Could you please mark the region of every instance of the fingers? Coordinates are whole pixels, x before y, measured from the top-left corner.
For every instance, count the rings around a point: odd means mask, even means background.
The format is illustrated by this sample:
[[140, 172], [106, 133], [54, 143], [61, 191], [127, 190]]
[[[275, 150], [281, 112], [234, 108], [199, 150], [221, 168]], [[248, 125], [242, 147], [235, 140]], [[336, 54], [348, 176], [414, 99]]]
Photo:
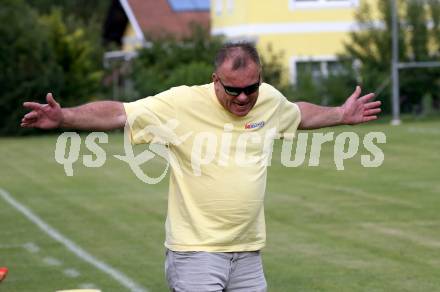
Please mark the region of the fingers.
[[24, 128], [31, 128], [36, 127], [35, 124], [36, 123], [30, 123], [22, 122], [20, 126]]
[[381, 112], [381, 109], [379, 108], [374, 108], [376, 109], [365, 110], [364, 112], [364, 116], [368, 116], [375, 115]]
[[367, 102], [375, 97], [375, 94], [374, 93], [370, 93], [366, 95], [365, 95], [358, 99], [362, 102]]
[[356, 89], [355, 90], [349, 98], [350, 99], [356, 99], [360, 96], [361, 92], [361, 88], [360, 86], [356, 86]]
[[55, 107], [57, 106], [57, 102], [55, 100], [52, 95], [52, 93], [48, 93], [46, 96], [46, 100], [50, 107]]
[[377, 119], [377, 113], [378, 115], [381, 111], [381, 107], [380, 109], [381, 102], [379, 101], [374, 101], [376, 102], [371, 102], [364, 105], [364, 114], [363, 112], [364, 117], [364, 121], [366, 122], [368, 121]]
[[[28, 113], [21, 121], [21, 127], [30, 128], [30, 127], [34, 127], [38, 121], [38, 115], [33, 115], [27, 116], [29, 115]], [[30, 114], [34, 113], [36, 112], [32, 112]]]
[[374, 93], [370, 93], [359, 98], [360, 95], [362, 90], [360, 86], [356, 86], [356, 88], [355, 90], [350, 97], [352, 99], [358, 99], [363, 102], [367, 102], [375, 97], [375, 95]]
[[23, 105], [25, 108], [33, 110], [40, 110], [44, 105], [39, 103], [33, 102], [24, 102]]
[[23, 102], [23, 106], [32, 111], [23, 116], [20, 126], [24, 128], [43, 127], [41, 126], [47, 127], [51, 127], [46, 125], [51, 118], [50, 114], [59, 110], [59, 104], [55, 100], [52, 95], [52, 93], [48, 93], [46, 96], [47, 104], [42, 104], [35, 102]]
[[376, 120], [379, 118], [375, 115], [371, 116], [367, 116], [363, 118], [363, 122], [367, 122], [375, 120]]
[[33, 119], [37, 119], [39, 116], [38, 112], [34, 111], [31, 112], [26, 114], [23, 119], [27, 119], [29, 120]]
[[367, 103], [364, 105], [364, 109], [369, 109], [376, 108], [380, 107], [381, 103], [381, 101], [376, 101], [374, 102]]
[[22, 105], [26, 108], [32, 110], [32, 111], [28, 113], [22, 118], [20, 126], [24, 128], [30, 128], [35, 127], [36, 123], [37, 122], [39, 117], [39, 113], [38, 112], [42, 109], [44, 105], [34, 102], [26, 102]]
[[[26, 108], [32, 110], [38, 110], [42, 109], [43, 106], [45, 106], [45, 104], [41, 104], [36, 102], [24, 102], [23, 105]], [[46, 96], [47, 104], [49, 104], [50, 107], [54, 107], [58, 105], [54, 98], [53, 97], [52, 93], [48, 93]]]
[[26, 127], [29, 126], [29, 127], [34, 124], [38, 121], [38, 118], [37, 117], [34, 117], [30, 118], [23, 118], [21, 121], [21, 125], [22, 127]]

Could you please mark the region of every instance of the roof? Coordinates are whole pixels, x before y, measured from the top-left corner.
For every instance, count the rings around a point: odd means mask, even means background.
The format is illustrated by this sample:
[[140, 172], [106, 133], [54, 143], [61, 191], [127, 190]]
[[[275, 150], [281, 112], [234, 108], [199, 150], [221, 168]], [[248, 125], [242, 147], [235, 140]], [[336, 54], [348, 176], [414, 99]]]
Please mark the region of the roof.
[[138, 31], [137, 34], [141, 31], [145, 34], [147, 38], [152, 37], [156, 37], [171, 34], [180, 37], [188, 35], [191, 31], [190, 24], [195, 23], [209, 30], [210, 24], [209, 0], [123, 0], [120, 1], [126, 12], [132, 26]]

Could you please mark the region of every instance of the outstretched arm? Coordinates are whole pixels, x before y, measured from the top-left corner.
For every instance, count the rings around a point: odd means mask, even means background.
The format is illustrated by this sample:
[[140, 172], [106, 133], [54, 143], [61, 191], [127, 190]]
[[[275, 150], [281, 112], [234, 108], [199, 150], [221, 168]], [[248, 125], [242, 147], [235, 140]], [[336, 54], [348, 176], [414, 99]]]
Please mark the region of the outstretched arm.
[[353, 93], [345, 102], [342, 106], [336, 107], [330, 107], [320, 106], [305, 102], [298, 102], [297, 105], [299, 106], [301, 113], [301, 121], [299, 127], [301, 129], [314, 129], [339, 125], [351, 125], [363, 123], [377, 119], [377, 114], [381, 111], [380, 107], [381, 103], [380, 101], [370, 101], [375, 97], [374, 92], [360, 97], [361, 89], [358, 85]]
[[94, 102], [71, 108], [61, 108], [49, 92], [46, 97], [47, 104], [43, 104], [32, 102], [26, 102], [22, 105], [32, 111], [24, 116], [21, 122], [21, 127], [32, 128], [50, 129], [59, 128], [65, 128], [85, 130], [112, 130], [124, 127], [126, 120], [126, 114], [122, 103], [114, 101], [102, 101]]

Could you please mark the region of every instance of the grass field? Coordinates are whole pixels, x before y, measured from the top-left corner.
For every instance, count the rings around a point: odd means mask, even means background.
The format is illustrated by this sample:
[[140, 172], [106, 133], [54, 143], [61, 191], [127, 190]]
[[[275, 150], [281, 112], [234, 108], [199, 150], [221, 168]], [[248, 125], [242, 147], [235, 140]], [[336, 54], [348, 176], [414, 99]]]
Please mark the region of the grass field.
[[[370, 131], [383, 131], [387, 137], [387, 143], [379, 146], [385, 153], [385, 163], [377, 168], [365, 168], [361, 166], [359, 154], [345, 163], [345, 171], [337, 171], [333, 161], [333, 143], [324, 148], [319, 167], [286, 168], [279, 163], [281, 145], [277, 144], [269, 174], [266, 198], [267, 245], [263, 253], [266, 277], [271, 291], [440, 291], [440, 120], [407, 122], [399, 127], [392, 127], [384, 123], [352, 128], [339, 128], [335, 131], [356, 131], [361, 136]], [[113, 158], [112, 154], [122, 154], [122, 134], [109, 134], [109, 144], [105, 146], [108, 156], [106, 164], [100, 168], [85, 168], [80, 162], [74, 163], [74, 177], [66, 177], [62, 166], [54, 161], [56, 136], [25, 138], [0, 138], [0, 187], [58, 232], [94, 257], [121, 272], [133, 281], [151, 291], [167, 291], [163, 269], [164, 251], [163, 243], [168, 180], [156, 185], [146, 185], [137, 179], [126, 163]], [[117, 280], [77, 256], [62, 244], [53, 239], [0, 196], [0, 266], [7, 266], [10, 272], [5, 281], [0, 284], [0, 292], [27, 291], [54, 291], [61, 288], [98, 287], [105, 291], [128, 291]], [[159, 161], [148, 164], [156, 170], [163, 166]]]

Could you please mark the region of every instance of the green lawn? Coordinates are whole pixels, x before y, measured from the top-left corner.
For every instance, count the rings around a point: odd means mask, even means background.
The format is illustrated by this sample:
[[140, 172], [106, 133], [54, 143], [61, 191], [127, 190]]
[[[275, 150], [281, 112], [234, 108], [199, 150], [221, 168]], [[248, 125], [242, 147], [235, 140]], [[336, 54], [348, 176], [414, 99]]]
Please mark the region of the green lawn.
[[[263, 256], [269, 291], [440, 291], [440, 120], [406, 122], [397, 128], [384, 123], [378, 123], [366, 126], [329, 129], [325, 131], [355, 131], [362, 137], [369, 131], [383, 131], [387, 137], [387, 143], [380, 146], [385, 155], [384, 164], [377, 168], [365, 168], [360, 165], [360, 153], [345, 163], [345, 171], [337, 171], [333, 161], [333, 142], [324, 147], [319, 167], [286, 168], [280, 164], [280, 142], [276, 146], [269, 172], [266, 199], [267, 243]], [[74, 164], [74, 177], [66, 177], [62, 166], [53, 159], [57, 136], [25, 138], [0, 138], [0, 186], [56, 230], [98, 259], [118, 270], [150, 291], [166, 291], [163, 263], [164, 257], [164, 225], [167, 197], [167, 179], [158, 185], [146, 185], [137, 179], [126, 163], [113, 158], [112, 154], [122, 154], [122, 134], [109, 134], [109, 144], [105, 146], [108, 156], [106, 164], [100, 168], [85, 168], [80, 161]], [[0, 292], [27, 291], [53, 291], [60, 289], [94, 286], [106, 291], [127, 291], [116, 280], [76, 256], [63, 245], [51, 238], [23, 215], [0, 197], [0, 266], [7, 266], [10, 270], [8, 277], [0, 285]], [[159, 162], [149, 163], [156, 173], [163, 165]]]

